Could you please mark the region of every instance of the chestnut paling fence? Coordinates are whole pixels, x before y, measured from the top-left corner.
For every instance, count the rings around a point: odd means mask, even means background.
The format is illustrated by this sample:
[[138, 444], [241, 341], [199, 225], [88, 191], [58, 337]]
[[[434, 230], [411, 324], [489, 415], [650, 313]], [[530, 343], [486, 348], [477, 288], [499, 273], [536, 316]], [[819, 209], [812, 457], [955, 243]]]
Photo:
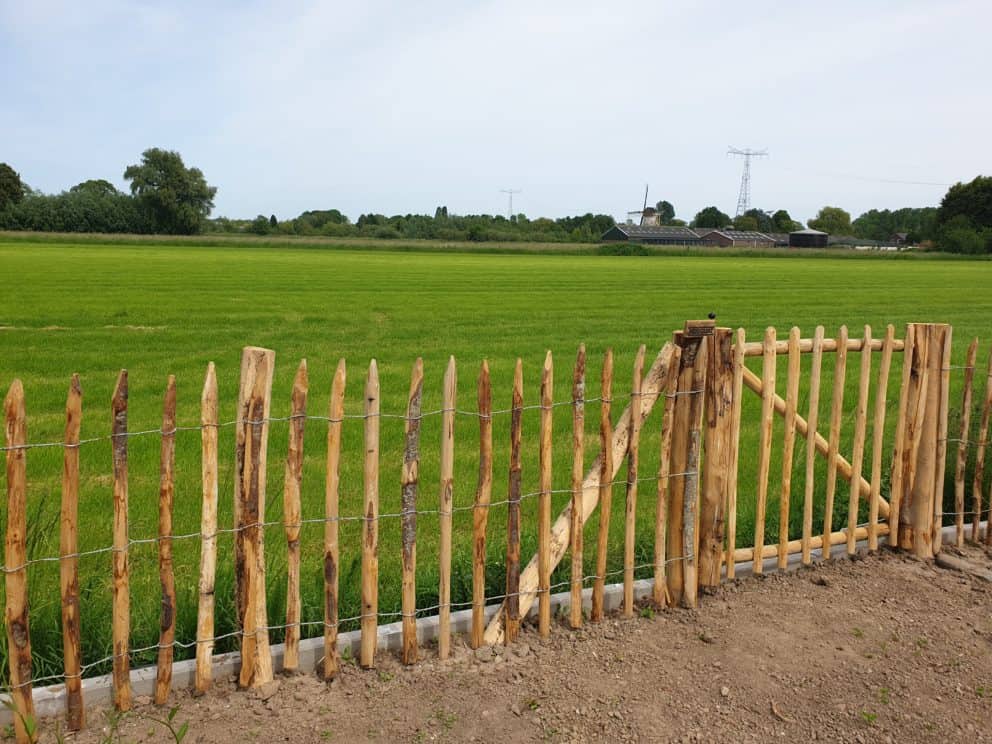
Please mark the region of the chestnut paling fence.
[[[522, 363], [515, 364], [511, 408], [494, 411], [488, 365], [480, 367], [476, 411], [456, 407], [456, 365], [452, 357], [444, 374], [442, 408], [424, 411], [424, 364], [414, 363], [405, 413], [382, 413], [376, 361], [365, 374], [362, 412], [345, 412], [345, 361], [335, 370], [327, 416], [307, 414], [309, 383], [305, 360], [294, 377], [289, 417], [270, 415], [275, 352], [254, 347], [244, 348], [236, 419], [219, 421], [216, 369], [209, 365], [202, 393], [199, 426], [176, 426], [176, 379], [168, 377], [161, 429], [128, 431], [128, 372], [121, 371], [112, 399], [112, 431], [108, 438], [81, 438], [81, 388], [74, 375], [68, 394], [64, 441], [29, 443], [23, 386], [15, 379], [5, 400], [7, 518], [4, 566], [8, 673], [3, 690], [20, 742], [36, 738], [32, 689], [47, 683], [63, 684], [68, 729], [84, 726], [83, 678], [110, 668], [114, 706], [124, 711], [132, 705], [131, 660], [152, 652], [157, 656], [154, 699], [167, 701], [176, 652], [195, 652], [195, 688], [202, 693], [211, 687], [215, 646], [229, 640], [241, 647], [240, 686], [254, 688], [273, 679], [272, 632], [284, 634], [283, 669], [299, 669], [301, 637], [323, 633], [320, 674], [331, 679], [340, 670], [339, 627], [360, 627], [360, 665], [375, 666], [380, 618], [398, 615], [402, 625], [402, 661], [410, 665], [419, 659], [417, 617], [437, 613], [437, 654], [445, 659], [452, 649], [452, 609], [471, 608], [470, 646], [513, 642], [535, 602], [538, 633], [550, 633], [552, 591], [569, 588], [567, 623], [573, 628], [602, 619], [607, 578], [622, 577], [622, 613], [635, 612], [635, 577], [653, 576], [650, 600], [659, 605], [697, 607], [699, 589], [735, 576], [737, 564], [784, 569], [793, 555], [806, 564], [841, 544], [852, 555], [862, 539], [875, 551], [880, 539], [925, 558], [940, 550], [942, 524], [954, 520], [957, 544], [981, 538], [980, 523], [992, 497], [983, 498], [985, 455], [992, 401], [992, 354], [981, 400], [974, 394], [978, 341], [971, 341], [964, 366], [951, 366], [951, 327], [940, 324], [910, 324], [898, 340], [892, 325], [877, 339], [868, 327], [852, 338], [844, 326], [830, 339], [819, 326], [811, 339], [794, 327], [782, 341], [770, 327], [759, 342], [708, 321], [689, 321], [646, 368], [645, 346], [636, 353], [630, 391], [614, 393], [612, 351], [602, 359], [599, 397], [586, 397], [586, 350], [581, 346], [571, 372], [571, 399], [554, 402], [551, 352], [542, 369], [539, 404], [524, 406]], [[50, 446], [63, 449], [59, 555], [29, 558], [27, 454]], [[112, 544], [94, 551], [79, 551], [80, 447], [109, 439], [112, 456]], [[33, 678], [28, 585], [33, 571], [45, 563], [59, 565], [63, 670], [60, 674]], [[159, 437], [161, 445], [157, 536], [135, 539], [129, 534], [128, 447], [134, 437]], [[84, 661], [81, 628], [88, 620], [80, 599], [79, 558], [105, 553], [112, 582], [112, 652]], [[129, 556], [136, 545], [156, 546], [161, 599], [158, 643], [132, 647]], [[198, 532], [173, 534], [176, 437], [188, 431], [200, 433], [202, 513]], [[177, 595], [172, 546], [179, 541], [199, 542], [196, 637], [176, 638]], [[307, 524], [323, 525], [323, 620], [304, 621], [302, 615], [300, 533]], [[324, 514], [304, 517], [301, 506], [304, 428], [312, 420], [326, 428]], [[380, 421], [397, 418], [403, 426], [400, 511], [380, 514]], [[401, 612], [379, 612], [379, 528], [385, 519], [400, 522]], [[348, 517], [340, 510], [343, 426], [350, 418], [362, 422], [362, 513]], [[479, 472], [472, 505], [454, 505], [455, 417], [476, 419], [479, 437], [459, 437], [478, 447]], [[278, 420], [289, 428], [280, 520], [265, 520], [269, 424]], [[438, 509], [419, 509], [422, 421], [441, 419]], [[360, 522], [360, 543], [346, 548], [360, 554], [359, 613], [341, 618], [341, 524]], [[265, 528], [281, 527], [286, 535], [285, 618], [270, 620]], [[235, 630], [216, 634], [215, 597], [219, 539], [232, 538]], [[229, 528], [218, 526], [218, 432], [228, 426], [235, 431], [233, 520]], [[571, 409], [571, 488], [552, 488], [552, 414], [555, 408]], [[470, 573], [471, 600], [453, 602], [453, 516], [461, 510], [471, 515], [472, 555], [454, 564]], [[505, 552], [501, 551], [501, 592], [486, 596], [491, 512], [505, 507]], [[523, 493], [523, 413], [532, 410], [539, 415], [537, 491]], [[507, 498], [493, 500], [493, 429], [496, 422], [510, 426]], [[656, 471], [644, 476], [640, 469], [641, 431], [655, 405], [662, 409]], [[613, 491], [619, 485], [624, 493], [622, 569], [608, 572]], [[417, 560], [438, 562], [437, 602], [417, 606]], [[437, 555], [417, 556], [418, 515], [438, 519]], [[948, 438], [950, 376], [955, 370], [964, 374], [957, 437]], [[599, 403], [599, 452], [593, 463], [584, 463], [588, 403]], [[757, 451], [742, 453], [741, 431], [752, 426], [743, 399], [753, 393], [759, 399]], [[842, 438], [848, 378], [857, 382], [852, 431]], [[953, 496], [944, 499], [948, 444], [957, 444]], [[738, 547], [738, 517], [746, 509], [755, 528], [751, 545]], [[739, 483], [741, 454], [756, 461], [756, 489]], [[638, 496], [655, 501], [654, 525], [638, 522]], [[902, 354], [901, 386], [890, 391], [890, 371], [896, 354]], [[536, 533], [536, 555], [522, 563], [524, 532]], [[654, 536], [647, 562], [634, 536], [637, 530]], [[536, 524], [524, 524], [522, 503], [536, 500]], [[568, 580], [553, 585], [552, 574], [568, 554]], [[570, 497], [553, 522], [552, 496]], [[786, 363], [785, 388], [777, 391], [779, 357]], [[760, 375], [747, 366], [748, 357], [761, 357]], [[486, 604], [502, 603], [487, 623]], [[629, 402], [615, 421], [613, 402]], [[824, 357], [832, 355], [831, 374], [823, 375]], [[974, 453], [972, 480], [966, 484], [970, 453]], [[585, 532], [596, 535], [595, 545], [583, 545]], [[834, 525], [846, 499], [846, 519]], [[895, 439], [888, 455], [887, 425]], [[594, 533], [585, 525], [599, 513]]]

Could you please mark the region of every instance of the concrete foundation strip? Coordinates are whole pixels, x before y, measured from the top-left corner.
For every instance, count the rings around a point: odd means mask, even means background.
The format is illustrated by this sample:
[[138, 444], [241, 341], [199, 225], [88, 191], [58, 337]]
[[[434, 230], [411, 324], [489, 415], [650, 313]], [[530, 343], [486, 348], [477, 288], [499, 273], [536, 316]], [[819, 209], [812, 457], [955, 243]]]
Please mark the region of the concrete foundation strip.
[[[33, 696], [36, 714], [40, 718], [61, 716], [65, 710], [65, 685], [58, 684], [34, 689]], [[112, 675], [83, 679], [82, 690], [87, 707], [106, 705], [112, 701]], [[299, 646], [300, 668], [314, 671], [323, 654], [323, 636], [301, 640]], [[130, 678], [134, 696], [150, 696], [154, 691], [156, 679], [156, 666], [148, 666], [130, 671]], [[402, 621], [378, 626], [378, 650], [399, 651], [402, 647]], [[195, 658], [174, 663], [172, 679], [172, 689], [189, 689], [194, 686]], [[213, 656], [213, 676], [218, 679], [237, 673], [240, 668], [240, 653], [233, 652]], [[417, 620], [418, 642], [425, 643], [437, 638], [438, 616], [433, 616]], [[607, 585], [604, 595], [604, 610], [611, 611], [618, 609], [623, 602], [623, 583]], [[471, 627], [471, 608], [451, 614], [451, 633], [469, 634]], [[339, 652], [343, 654], [347, 648], [356, 659], [360, 648], [360, 630], [340, 634], [338, 641]], [[652, 597], [653, 579], [635, 580], [634, 595], [637, 600]], [[566, 591], [551, 595], [552, 614], [570, 606], [570, 592]], [[278, 644], [271, 647], [274, 670], [281, 671], [285, 645]], [[749, 577], [753, 572], [753, 562], [737, 563], [737, 578]], [[942, 543], [951, 544], [955, 541], [956, 527], [951, 525], [942, 528]], [[787, 571], [801, 567], [801, 553], [789, 555]], [[9, 725], [13, 719], [11, 711], [3, 706], [0, 710], [0, 725]], [[777, 556], [766, 558], [763, 564], [765, 571], [775, 571]], [[832, 545], [832, 558], [845, 555], [846, 544]], [[501, 603], [486, 607], [486, 623], [501, 607]], [[583, 607], [589, 608], [591, 601], [591, 587], [583, 590]], [[867, 541], [859, 541], [858, 548], [867, 548]], [[10, 698], [6, 695], [0, 695], [0, 705]], [[822, 551], [817, 548], [812, 554], [819, 559]], [[536, 604], [528, 615], [537, 616]], [[983, 528], [988, 529], [988, 522], [982, 522]]]

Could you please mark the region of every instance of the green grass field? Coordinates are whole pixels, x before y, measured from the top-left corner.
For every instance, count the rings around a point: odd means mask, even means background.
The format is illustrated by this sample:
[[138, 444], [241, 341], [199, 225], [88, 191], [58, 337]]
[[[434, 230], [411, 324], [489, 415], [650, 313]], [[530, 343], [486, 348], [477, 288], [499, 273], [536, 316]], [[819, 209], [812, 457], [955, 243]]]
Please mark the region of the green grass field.
[[[647, 344], [649, 361], [685, 320], [716, 312], [719, 324], [744, 328], [752, 340], [773, 324], [783, 338], [792, 324], [809, 336], [818, 323], [832, 336], [843, 323], [856, 338], [868, 322], [880, 337], [891, 322], [900, 336], [907, 321], [945, 321], [954, 324], [954, 362], [962, 363], [968, 338], [980, 337], [982, 367], [992, 335], [992, 263], [963, 261], [699, 256], [494, 255], [259, 245], [32, 242], [0, 239], [0, 389], [17, 376], [25, 385], [31, 442], [60, 440], [69, 376], [80, 372], [84, 393], [83, 438], [109, 434], [110, 396], [119, 368], [130, 370], [130, 430], [158, 429], [167, 374], [177, 375], [180, 426], [199, 423], [199, 394], [208, 360], [217, 363], [223, 422], [234, 418], [241, 347], [250, 343], [277, 351], [272, 416], [286, 416], [292, 377], [300, 358], [308, 358], [311, 386], [308, 413], [326, 416], [331, 376], [339, 357], [348, 359], [347, 413], [359, 414], [368, 359], [379, 361], [383, 412], [403, 413], [412, 363], [422, 355], [426, 370], [424, 410], [440, 409], [441, 378], [449, 353], [458, 360], [458, 409], [475, 410], [475, 379], [482, 358], [490, 360], [495, 409], [508, 409], [514, 360], [524, 359], [525, 404], [537, 403], [540, 368], [547, 348], [556, 360], [555, 400], [567, 400], [576, 347], [584, 341], [589, 353], [588, 395], [597, 396], [602, 352], [612, 346], [617, 362], [615, 397], [624, 396], [636, 347]], [[53, 447], [29, 452], [29, 547], [32, 558], [57, 555], [62, 451]], [[110, 445], [101, 441], [82, 448], [81, 550], [111, 545]], [[32, 636], [38, 675], [61, 670], [57, 562], [31, 568]], [[110, 653], [110, 553], [82, 558], [84, 663]], [[154, 435], [131, 439], [131, 538], [154, 537], [157, 520], [159, 438]], [[133, 646], [157, 643], [159, 603], [156, 546], [147, 543], [131, 550]], [[199, 527], [199, 433], [178, 433], [175, 534], [195, 533]], [[751, 544], [759, 399], [745, 392], [741, 447], [739, 545]], [[177, 638], [186, 644], [194, 639], [199, 545], [196, 539], [176, 542]], [[322, 517], [326, 423], [307, 421], [303, 518]], [[455, 505], [471, 505], [477, 476], [478, 422], [465, 415], [457, 419]], [[399, 512], [402, 420], [382, 421], [381, 513]], [[342, 512], [352, 518], [362, 512], [361, 420], [345, 423]], [[437, 600], [437, 517], [425, 514], [418, 523], [418, 606], [432, 606]], [[384, 519], [380, 536], [381, 612], [399, 610], [399, 520]], [[304, 622], [321, 620], [321, 524], [304, 528]], [[359, 522], [342, 523], [342, 617], [358, 614]], [[420, 508], [437, 509], [439, 418], [423, 422]], [[280, 527], [267, 530], [271, 625], [284, 618], [285, 541]], [[470, 598], [471, 511], [455, 514], [454, 602]], [[280, 519], [286, 425], [271, 424], [267, 519]], [[494, 507], [489, 522], [489, 594], [502, 593], [505, 507]], [[221, 540], [218, 579], [218, 634], [233, 629], [230, 537]], [[555, 489], [569, 488], [571, 412], [555, 408]], [[230, 526], [234, 429], [221, 432], [221, 527]], [[524, 491], [536, 491], [538, 411], [524, 413]], [[650, 561], [655, 505], [651, 484], [641, 484], [639, 560]], [[495, 500], [505, 499], [509, 417], [495, 420]], [[654, 411], [642, 434], [642, 474], [656, 472], [660, 415]], [[858, 354], [850, 354], [843, 452], [851, 447]], [[616, 489], [611, 570], [621, 565], [623, 488]], [[535, 551], [536, 499], [524, 501], [524, 561]], [[587, 407], [587, 462], [596, 455], [598, 404]], [[825, 358], [820, 422], [827, 422], [833, 358]], [[834, 525], [845, 523], [847, 485], [839, 483]], [[769, 503], [766, 543], [777, 539], [777, 501]], [[901, 356], [893, 364], [889, 411], [894, 415]], [[953, 437], [962, 377], [956, 370], [951, 401]], [[798, 444], [794, 493], [801, 493], [804, 446]], [[791, 533], [798, 535], [802, 499], [793, 499]], [[773, 460], [770, 493], [777, 494], [782, 463]], [[596, 518], [587, 526], [586, 546], [594, 545]], [[781, 420], [775, 420], [776, 452], [781, 449]], [[555, 514], [569, 497], [555, 495]]]

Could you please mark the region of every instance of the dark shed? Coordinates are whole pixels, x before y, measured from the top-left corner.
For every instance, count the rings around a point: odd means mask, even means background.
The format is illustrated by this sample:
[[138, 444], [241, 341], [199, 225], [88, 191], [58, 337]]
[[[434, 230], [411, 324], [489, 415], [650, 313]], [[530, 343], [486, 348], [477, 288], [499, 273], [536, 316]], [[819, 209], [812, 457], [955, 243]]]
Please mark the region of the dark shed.
[[805, 229], [789, 233], [789, 246], [799, 248], [823, 248], [827, 247], [828, 241], [828, 233], [812, 229]]

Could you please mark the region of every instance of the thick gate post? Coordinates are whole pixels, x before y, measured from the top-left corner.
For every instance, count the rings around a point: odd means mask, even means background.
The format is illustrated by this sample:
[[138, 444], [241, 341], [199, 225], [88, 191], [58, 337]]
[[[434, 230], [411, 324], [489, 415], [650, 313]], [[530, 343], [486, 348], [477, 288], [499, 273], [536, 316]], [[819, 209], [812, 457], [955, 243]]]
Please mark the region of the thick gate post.
[[725, 523], [731, 478], [731, 470], [734, 466], [732, 413], [734, 405], [733, 379], [734, 375], [732, 346], [733, 334], [731, 328], [715, 328], [713, 336], [707, 339], [707, 349], [703, 436], [703, 462], [701, 489], [699, 532], [699, 586], [718, 587], [724, 553]]
[[904, 378], [900, 403], [900, 420], [893, 466], [892, 487], [892, 501], [898, 504], [894, 527], [898, 533], [890, 533], [891, 542], [921, 558], [932, 558], [939, 548], [946, 446], [951, 328], [948, 324], [925, 324], [909, 323], [906, 330]]
[[235, 534], [235, 582], [237, 619], [241, 632], [241, 668], [239, 681], [240, 687], [257, 687], [273, 680], [267, 620], [263, 522], [265, 517], [266, 467], [272, 381], [275, 355], [274, 351], [253, 347], [243, 349], [237, 416], [236, 440], [234, 512]]
[[674, 343], [682, 348], [675, 398], [667, 403], [674, 406], [670, 471], [671, 475], [667, 530], [667, 560], [671, 565], [666, 574], [670, 601], [673, 606], [696, 607], [698, 587], [696, 560], [699, 552], [699, 486], [700, 434], [706, 378], [707, 336], [713, 336], [715, 323], [711, 320], [686, 322], [684, 330], [674, 334]]

